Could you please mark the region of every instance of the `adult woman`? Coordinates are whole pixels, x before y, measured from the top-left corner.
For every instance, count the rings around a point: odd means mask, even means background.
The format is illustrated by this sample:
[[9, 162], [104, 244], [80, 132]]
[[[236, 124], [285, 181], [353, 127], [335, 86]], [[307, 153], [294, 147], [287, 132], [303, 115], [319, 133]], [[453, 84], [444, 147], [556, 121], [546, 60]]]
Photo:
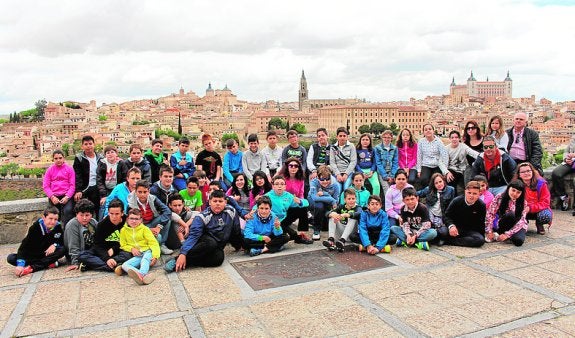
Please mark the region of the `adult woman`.
[[492, 117], [489, 121], [487, 128], [486, 135], [494, 136], [498, 148], [503, 149], [507, 149], [508, 142], [509, 138], [504, 128], [502, 118], [498, 115]]
[[399, 168], [403, 169], [408, 175], [408, 183], [415, 184], [417, 177], [417, 172], [416, 168], [417, 160], [417, 154], [418, 146], [414, 139], [412, 134], [409, 129], [403, 129], [398, 136], [397, 140], [396, 145], [398, 149], [398, 158]]
[[529, 211], [527, 215], [527, 219], [535, 219], [536, 223], [537, 233], [542, 235], [545, 234], [544, 224], [552, 224], [552, 212], [550, 208], [551, 197], [547, 182], [540, 176], [538, 171], [534, 168], [532, 164], [528, 162], [525, 162], [518, 165], [514, 179], [520, 179], [525, 185], [525, 197]]
[[495, 197], [486, 213], [485, 224], [486, 242], [496, 241], [501, 242], [510, 239], [515, 246], [520, 246], [524, 243], [527, 229], [527, 223], [526, 216], [529, 209], [525, 199], [525, 186], [521, 180], [512, 180], [505, 191]]
[[43, 185], [43, 189], [49, 200], [50, 205], [55, 205], [58, 209], [60, 214], [59, 219], [62, 224], [62, 228], [64, 228], [68, 221], [73, 218], [73, 198], [75, 191], [75, 174], [73, 168], [65, 162], [64, 153], [60, 150], [55, 150], [52, 155], [54, 163], [47, 170], [44, 176]]
[[403, 189], [407, 187], [412, 187], [412, 185], [407, 182], [407, 175], [405, 171], [399, 168], [395, 175], [395, 184], [391, 185], [387, 192], [385, 196], [385, 210], [388, 216], [390, 225], [391, 226], [402, 224], [402, 221], [400, 216], [401, 212], [401, 208], [404, 206], [402, 194]]
[[419, 180], [419, 185], [424, 186], [428, 185], [432, 174], [438, 172], [445, 175], [448, 171], [448, 154], [447, 150], [439, 138], [434, 133], [434, 127], [430, 124], [425, 124], [423, 128], [424, 137], [418, 141], [416, 171], [417, 169]]
[[[462, 138], [464, 144], [473, 150], [479, 153], [483, 152], [483, 138], [481, 130], [477, 122], [475, 121], [468, 121], [465, 126]], [[471, 178], [471, 167], [476, 159], [472, 156], [468, 155], [467, 157], [468, 165], [464, 173], [464, 180], [466, 184]]]

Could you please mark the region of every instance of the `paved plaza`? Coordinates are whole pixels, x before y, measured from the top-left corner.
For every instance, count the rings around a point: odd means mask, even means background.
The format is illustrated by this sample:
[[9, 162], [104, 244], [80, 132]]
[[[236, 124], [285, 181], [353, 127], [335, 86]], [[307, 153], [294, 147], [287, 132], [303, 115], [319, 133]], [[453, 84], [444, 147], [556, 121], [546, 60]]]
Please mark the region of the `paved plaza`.
[[[273, 256], [250, 257], [227, 250], [227, 258], [222, 267], [209, 269], [197, 268], [167, 275], [160, 267], [153, 268], [158, 277], [152, 285], [138, 286], [130, 278], [95, 272], [65, 272], [64, 268], [53, 269], [18, 278], [12, 274], [13, 267], [5, 263], [7, 254], [16, 251], [17, 245], [0, 245], [0, 319], [1, 337], [21, 336], [60, 337], [209, 337], [380, 336], [555, 337], [575, 336], [575, 219], [570, 212], [555, 211], [555, 224], [544, 237], [530, 232], [523, 247], [517, 248], [510, 244], [487, 244], [477, 249], [444, 246], [425, 252], [416, 249], [396, 248], [389, 254], [373, 257], [358, 253], [368, 260], [386, 259], [392, 266], [308, 282], [254, 291], [231, 264], [268, 258]], [[323, 249], [320, 242], [310, 246], [290, 244], [277, 256]]]

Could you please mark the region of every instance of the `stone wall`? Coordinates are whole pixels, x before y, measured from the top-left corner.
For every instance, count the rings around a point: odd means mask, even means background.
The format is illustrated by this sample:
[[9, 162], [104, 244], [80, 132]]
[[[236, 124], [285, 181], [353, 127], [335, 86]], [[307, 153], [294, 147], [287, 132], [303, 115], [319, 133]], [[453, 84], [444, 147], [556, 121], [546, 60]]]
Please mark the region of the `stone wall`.
[[20, 200], [14, 201], [0, 202], [0, 244], [19, 243], [25, 237], [28, 227], [39, 217], [40, 217], [43, 211], [48, 205], [47, 198], [37, 198], [35, 199]]

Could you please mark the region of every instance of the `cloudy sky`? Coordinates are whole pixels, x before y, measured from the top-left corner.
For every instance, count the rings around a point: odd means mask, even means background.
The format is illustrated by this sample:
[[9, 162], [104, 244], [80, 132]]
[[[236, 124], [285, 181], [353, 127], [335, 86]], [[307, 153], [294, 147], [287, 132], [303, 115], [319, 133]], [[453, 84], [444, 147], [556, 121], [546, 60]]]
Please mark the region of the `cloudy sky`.
[[463, 85], [472, 69], [477, 80], [502, 81], [508, 69], [512, 77], [515, 97], [534, 95], [556, 101], [575, 100], [575, 1], [512, 1], [508, 0], [466, 1], [339, 1], [304, 1], [226, 0], [204, 1], [104, 1], [63, 0], [59, 1], [10, 1], [3, 4], [3, 14], [0, 18], [0, 115], [31, 108], [36, 100], [43, 98], [56, 102], [67, 100], [86, 102], [94, 98], [98, 104], [141, 98], [154, 98], [176, 92], [181, 86], [202, 96], [210, 81], [215, 89], [227, 86], [241, 99], [258, 102], [268, 99], [296, 101], [301, 70], [305, 70], [311, 98], [365, 98], [371, 101], [403, 100], [447, 93], [452, 77]]

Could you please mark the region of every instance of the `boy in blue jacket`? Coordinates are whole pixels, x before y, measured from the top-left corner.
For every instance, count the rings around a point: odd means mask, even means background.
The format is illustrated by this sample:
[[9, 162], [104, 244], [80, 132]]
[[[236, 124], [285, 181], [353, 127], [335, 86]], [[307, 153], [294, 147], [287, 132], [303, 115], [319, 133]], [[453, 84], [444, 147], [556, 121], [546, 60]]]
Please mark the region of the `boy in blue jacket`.
[[367, 251], [368, 254], [374, 255], [383, 252], [387, 253], [391, 252], [391, 246], [387, 244], [390, 232], [390, 226], [386, 212], [382, 210], [382, 202], [380, 197], [376, 195], [371, 195], [368, 201], [367, 209], [361, 213], [359, 223], [359, 233], [349, 237], [354, 242], [359, 243], [359, 251]]
[[228, 242], [237, 250], [241, 249], [242, 242], [240, 225], [238, 216], [236, 211], [226, 204], [225, 192], [219, 190], [215, 190], [210, 194], [209, 201], [209, 207], [194, 218], [190, 227], [189, 234], [186, 240], [182, 246], [178, 257], [167, 262], [163, 268], [168, 272], [178, 272], [183, 270], [188, 266], [213, 267], [220, 266], [224, 260], [224, 248]]
[[273, 253], [281, 250], [282, 246], [289, 241], [289, 237], [283, 233], [280, 222], [276, 215], [271, 211], [272, 203], [268, 196], [262, 196], [256, 203], [257, 210], [253, 217], [247, 221], [244, 231], [244, 249], [249, 251], [250, 256], [256, 256], [263, 253]]
[[337, 206], [341, 191], [340, 188], [340, 184], [333, 180], [332, 182], [332, 173], [329, 167], [325, 165], [321, 165], [317, 171], [317, 177], [310, 181], [310, 189], [308, 195], [308, 199], [311, 205], [313, 205], [314, 229], [313, 240], [320, 240], [320, 231], [323, 229], [327, 229], [328, 225], [326, 216], [326, 212], [336, 208]]
[[173, 153], [170, 158], [170, 165], [174, 170], [174, 180], [173, 185], [178, 191], [182, 190], [186, 188], [186, 183], [188, 178], [193, 175], [196, 169], [194, 163], [192, 156], [189, 152], [190, 142], [186, 137], [182, 137], [179, 141], [178, 147], [178, 151]]

